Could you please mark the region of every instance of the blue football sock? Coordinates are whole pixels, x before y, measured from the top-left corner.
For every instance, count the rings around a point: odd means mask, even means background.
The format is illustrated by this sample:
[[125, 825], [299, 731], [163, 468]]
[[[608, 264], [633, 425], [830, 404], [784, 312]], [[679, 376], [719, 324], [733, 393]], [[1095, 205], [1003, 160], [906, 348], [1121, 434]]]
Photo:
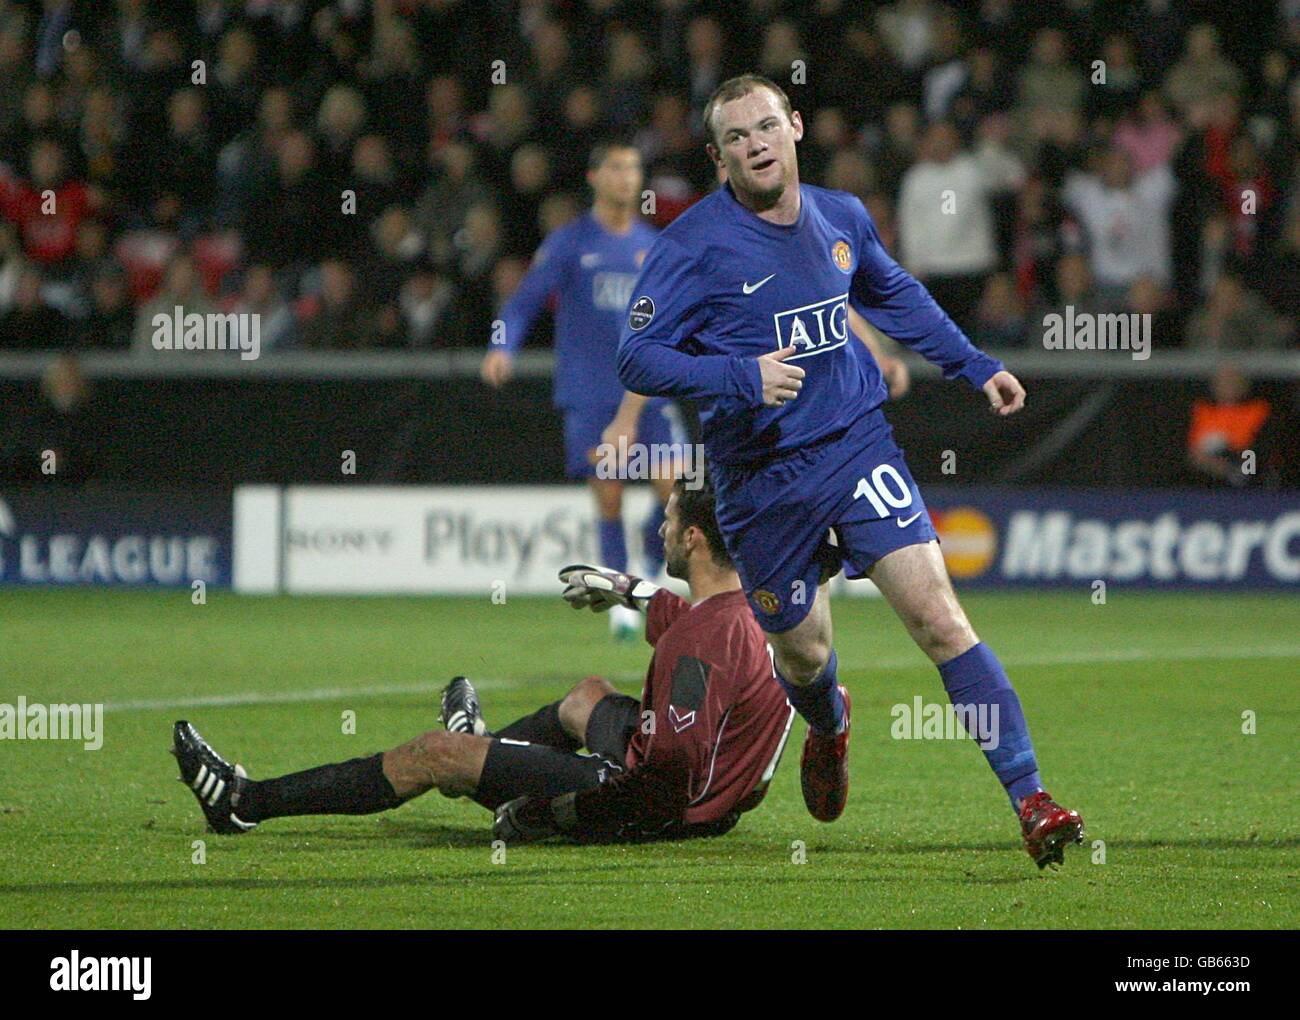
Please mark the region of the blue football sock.
[[962, 654], [938, 666], [943, 683], [953, 705], [973, 708], [980, 726], [989, 726], [989, 732], [972, 734], [979, 742], [987, 760], [1006, 790], [1014, 810], [1020, 800], [1042, 789], [1034, 751], [1019, 700], [1000, 662], [992, 650], [982, 642]]
[[656, 500], [644, 523], [642, 531], [645, 576], [651, 580], [658, 575], [664, 564], [664, 544], [659, 530], [665, 519], [664, 506]]
[[844, 724], [845, 708], [837, 680], [837, 656], [833, 648], [827, 663], [819, 675], [811, 684], [800, 686], [792, 684], [776, 669], [776, 677], [784, 689], [791, 704], [813, 729], [824, 734], [838, 733]]
[[628, 555], [622, 520], [598, 520], [598, 535], [601, 559], [601, 565], [622, 572], [626, 572]]

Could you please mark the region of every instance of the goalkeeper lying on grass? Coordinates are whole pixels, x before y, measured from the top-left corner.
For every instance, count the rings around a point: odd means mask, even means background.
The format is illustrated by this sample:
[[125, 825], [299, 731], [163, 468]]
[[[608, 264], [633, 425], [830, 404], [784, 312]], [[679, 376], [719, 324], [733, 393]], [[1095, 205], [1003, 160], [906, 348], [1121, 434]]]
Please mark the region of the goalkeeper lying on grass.
[[454, 678], [441, 697], [444, 731], [430, 731], [387, 752], [266, 780], [255, 780], [217, 754], [188, 722], [175, 723], [174, 750], [183, 780], [195, 794], [213, 831], [237, 834], [273, 817], [313, 814], [364, 814], [391, 809], [434, 788], [450, 797], [467, 796], [495, 812], [494, 836], [513, 842], [562, 834], [575, 839], [673, 838], [724, 833], [762, 800], [787, 739], [794, 712], [773, 677], [770, 651], [749, 607], [717, 527], [711, 486], [690, 491], [679, 480], [668, 503], [663, 531], [668, 573], [689, 583], [691, 602], [637, 578], [596, 567], [574, 566], [561, 572], [567, 602], [601, 612], [619, 604], [647, 612], [646, 637], [654, 649], [641, 700], [621, 694], [599, 676], [583, 679], [562, 699], [491, 734], [483, 722], [475, 690], [465, 677]]

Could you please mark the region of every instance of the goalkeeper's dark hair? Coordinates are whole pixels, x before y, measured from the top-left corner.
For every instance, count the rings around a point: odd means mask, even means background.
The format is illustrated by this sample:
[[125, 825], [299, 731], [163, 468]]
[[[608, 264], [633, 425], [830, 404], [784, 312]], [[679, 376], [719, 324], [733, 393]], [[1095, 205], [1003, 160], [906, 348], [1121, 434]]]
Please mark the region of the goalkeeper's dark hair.
[[711, 480], [706, 472], [702, 472], [698, 479], [678, 478], [673, 485], [676, 494], [679, 523], [681, 528], [692, 526], [698, 527], [704, 534], [714, 563], [720, 568], [734, 569], [734, 564], [727, 551], [716, 517], [715, 494]]

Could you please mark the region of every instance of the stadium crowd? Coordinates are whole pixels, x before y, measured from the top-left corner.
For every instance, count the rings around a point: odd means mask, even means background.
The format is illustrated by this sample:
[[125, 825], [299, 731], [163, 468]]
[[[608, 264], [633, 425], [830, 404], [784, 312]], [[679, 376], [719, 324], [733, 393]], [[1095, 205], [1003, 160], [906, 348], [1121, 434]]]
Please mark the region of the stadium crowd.
[[585, 208], [585, 160], [592, 142], [614, 133], [641, 149], [659, 226], [716, 185], [699, 116], [709, 92], [731, 74], [756, 69], [785, 86], [808, 126], [801, 148], [803, 180], [859, 194], [896, 257], [921, 279], [978, 344], [996, 349], [1040, 344], [1043, 314], [1062, 309], [1151, 313], [1155, 346], [1239, 350], [1296, 348], [1300, 295], [1300, 1], [1208, 5], [1154, 0], [973, 0], [969, 2], [801, 0], [0, 0], [0, 349], [150, 349], [152, 314], [161, 310], [261, 312], [262, 350], [482, 346], [496, 307], [517, 285], [539, 240]]

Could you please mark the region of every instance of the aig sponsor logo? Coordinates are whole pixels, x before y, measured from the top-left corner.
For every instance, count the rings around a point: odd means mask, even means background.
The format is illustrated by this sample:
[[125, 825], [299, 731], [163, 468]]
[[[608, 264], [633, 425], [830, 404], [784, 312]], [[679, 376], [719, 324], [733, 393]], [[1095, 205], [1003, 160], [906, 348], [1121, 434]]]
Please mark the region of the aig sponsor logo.
[[632, 297], [632, 290], [637, 278], [635, 274], [612, 272], [599, 272], [593, 275], [593, 305], [598, 309], [622, 313], [628, 306]]
[[777, 340], [777, 349], [793, 346], [799, 349], [787, 361], [792, 361], [834, 350], [844, 345], [848, 336], [847, 311], [847, 293], [799, 308], [775, 313], [774, 318]]

